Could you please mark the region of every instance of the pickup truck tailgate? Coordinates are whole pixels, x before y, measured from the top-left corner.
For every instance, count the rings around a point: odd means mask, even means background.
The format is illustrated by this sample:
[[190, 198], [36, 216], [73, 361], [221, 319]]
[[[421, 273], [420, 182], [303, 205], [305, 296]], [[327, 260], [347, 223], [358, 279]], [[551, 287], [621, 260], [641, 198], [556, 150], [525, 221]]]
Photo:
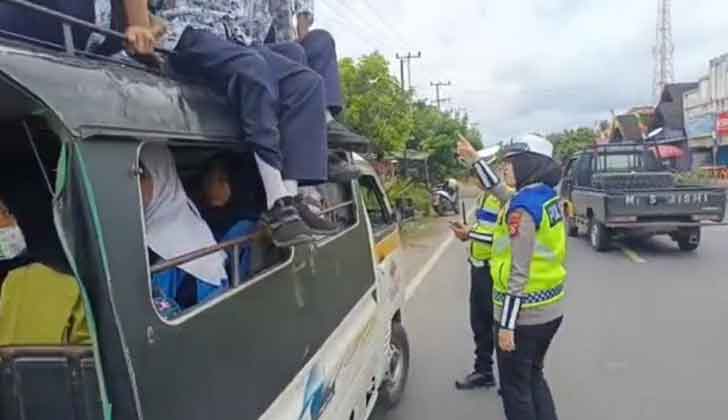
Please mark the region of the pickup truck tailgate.
[[679, 188], [654, 190], [631, 190], [617, 193], [613, 192], [608, 193], [606, 197], [606, 211], [607, 219], [618, 217], [634, 217], [646, 218], [655, 217], [683, 217], [688, 218], [695, 216], [707, 220], [722, 221], [725, 215], [726, 199], [726, 193], [723, 189], [700, 188], [689, 188]]

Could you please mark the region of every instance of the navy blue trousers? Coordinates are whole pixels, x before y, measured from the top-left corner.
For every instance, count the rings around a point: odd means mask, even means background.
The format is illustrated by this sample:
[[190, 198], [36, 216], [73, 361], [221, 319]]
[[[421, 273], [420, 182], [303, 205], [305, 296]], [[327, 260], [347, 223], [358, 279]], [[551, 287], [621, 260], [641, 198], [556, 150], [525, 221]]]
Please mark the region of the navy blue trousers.
[[337, 115], [343, 108], [343, 99], [335, 41], [330, 33], [326, 31], [317, 29], [310, 32], [301, 42], [307, 57], [307, 65], [317, 73], [322, 76], [324, 82], [325, 92], [326, 104], [332, 114]]
[[255, 152], [270, 165], [281, 170], [284, 179], [297, 180], [307, 184], [324, 182], [327, 178], [327, 162], [328, 148], [326, 132], [324, 89], [322, 77], [302, 63], [285, 56], [266, 46], [248, 47], [222, 38], [210, 32], [188, 28], [183, 34], [170, 60], [173, 71], [189, 77], [201, 78], [211, 87], [219, 93], [226, 96], [240, 119], [243, 139], [253, 146]]
[[343, 97], [335, 41], [329, 32], [317, 29], [312, 31], [300, 42], [284, 42], [268, 44], [266, 45], [277, 53], [283, 55], [292, 60], [307, 66], [321, 76], [324, 84], [326, 106], [334, 116], [343, 110]]

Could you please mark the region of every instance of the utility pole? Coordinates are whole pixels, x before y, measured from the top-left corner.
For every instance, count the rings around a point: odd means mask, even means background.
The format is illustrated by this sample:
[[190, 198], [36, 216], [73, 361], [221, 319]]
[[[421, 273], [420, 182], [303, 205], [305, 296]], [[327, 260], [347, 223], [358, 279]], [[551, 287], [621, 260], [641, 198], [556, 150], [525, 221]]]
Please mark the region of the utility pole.
[[[405, 55], [400, 55], [398, 52], [395, 56], [400, 62], [400, 76], [401, 88], [403, 92], [407, 90], [411, 90], [411, 59], [418, 59], [422, 57], [421, 51], [416, 54], [409, 52]], [[408, 141], [405, 145], [403, 155], [402, 170], [402, 174], [405, 179], [408, 175], [408, 158], [407, 154], [408, 150]], [[408, 78], [409, 83], [407, 89], [405, 89], [405, 61], [407, 62]]]
[[430, 85], [434, 87], [435, 87], [436, 93], [436, 97], [435, 101], [437, 105], [438, 110], [442, 109], [441, 108], [441, 103], [450, 101], [450, 98], [446, 98], [442, 99], [440, 96], [440, 88], [443, 87], [450, 86], [452, 85], [451, 81], [445, 82], [437, 81], [439, 82], [431, 82]]
[[674, 78], [674, 52], [675, 48], [672, 36], [671, 5], [671, 0], [658, 0], [658, 13], [656, 29], [656, 42], [653, 48], [653, 52], [655, 63], [653, 88], [655, 100], [658, 101], [663, 89], [665, 85], [673, 82]]
[[401, 55], [397, 53], [395, 56], [400, 62], [400, 75], [401, 87], [404, 92], [405, 89], [405, 60], [407, 64], [407, 70], [408, 90], [412, 88], [411, 81], [411, 60], [416, 59], [420, 59], [422, 56], [421, 52], [417, 52], [417, 55], [409, 52], [405, 55]]

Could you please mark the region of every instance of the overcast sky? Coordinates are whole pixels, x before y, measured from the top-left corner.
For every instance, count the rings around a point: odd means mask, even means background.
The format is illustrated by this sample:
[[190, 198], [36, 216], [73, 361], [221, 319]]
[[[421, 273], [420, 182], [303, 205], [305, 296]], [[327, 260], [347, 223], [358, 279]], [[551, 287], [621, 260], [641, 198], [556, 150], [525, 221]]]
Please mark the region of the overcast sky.
[[[340, 56], [357, 57], [377, 49], [393, 61], [392, 71], [398, 75], [394, 54], [422, 51], [423, 58], [412, 62], [413, 85], [419, 98], [435, 97], [429, 81], [452, 81], [454, 86], [443, 88], [443, 95], [454, 100], [446, 106], [467, 109], [488, 142], [530, 131], [549, 132], [579, 126], [593, 126], [596, 119], [608, 119], [610, 109], [620, 110], [636, 105], [652, 103], [653, 60], [651, 50], [654, 42], [658, 0], [316, 0], [317, 25], [330, 30], [336, 37]], [[706, 74], [709, 59], [728, 52], [728, 0], [673, 0], [673, 27], [676, 81], [693, 81]]]

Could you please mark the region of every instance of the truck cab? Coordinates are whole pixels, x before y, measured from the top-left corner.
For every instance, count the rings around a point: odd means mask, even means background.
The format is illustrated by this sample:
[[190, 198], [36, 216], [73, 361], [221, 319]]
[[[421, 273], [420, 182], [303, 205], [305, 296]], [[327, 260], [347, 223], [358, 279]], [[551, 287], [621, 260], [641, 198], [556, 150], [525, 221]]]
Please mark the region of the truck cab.
[[714, 225], [723, 221], [726, 205], [725, 190], [708, 186], [679, 184], [674, 173], [664, 168], [656, 154], [654, 148], [644, 144], [616, 144], [595, 146], [579, 153], [566, 162], [560, 193], [566, 210], [569, 234], [574, 237], [586, 231], [593, 247], [600, 252], [609, 248], [611, 238], [621, 236], [639, 236], [668, 235], [685, 251], [695, 250], [699, 245], [701, 227]]

